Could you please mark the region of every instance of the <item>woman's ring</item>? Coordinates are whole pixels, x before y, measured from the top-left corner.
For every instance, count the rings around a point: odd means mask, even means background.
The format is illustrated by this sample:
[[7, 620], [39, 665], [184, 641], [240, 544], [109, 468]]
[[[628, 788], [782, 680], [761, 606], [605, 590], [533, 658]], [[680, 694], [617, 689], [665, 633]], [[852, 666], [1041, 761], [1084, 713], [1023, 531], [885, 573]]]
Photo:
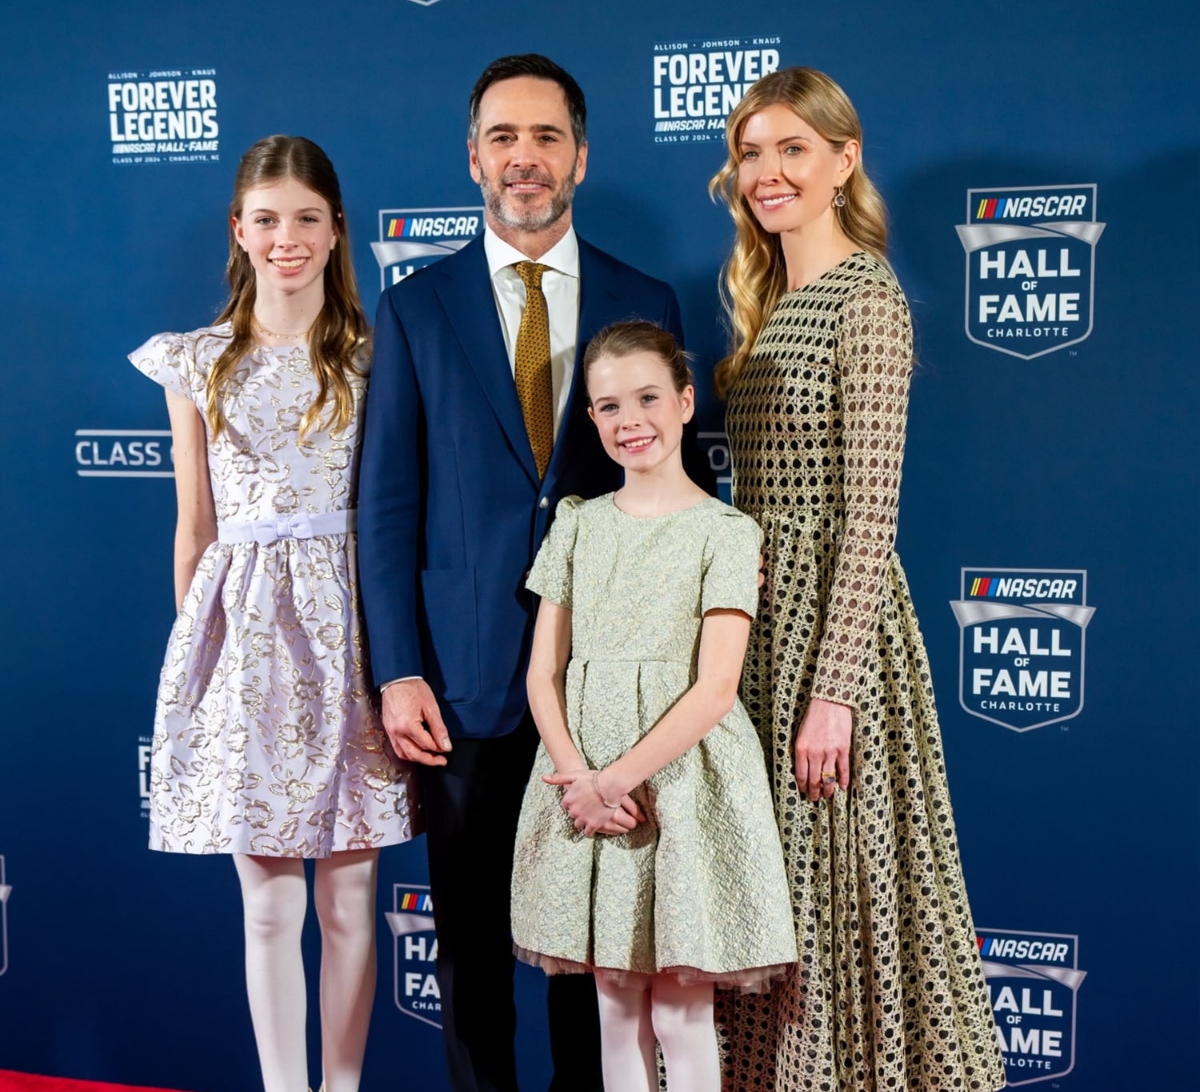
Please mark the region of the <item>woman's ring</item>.
[[821, 777], [824, 782], [836, 781], [836, 771], [823, 771]]

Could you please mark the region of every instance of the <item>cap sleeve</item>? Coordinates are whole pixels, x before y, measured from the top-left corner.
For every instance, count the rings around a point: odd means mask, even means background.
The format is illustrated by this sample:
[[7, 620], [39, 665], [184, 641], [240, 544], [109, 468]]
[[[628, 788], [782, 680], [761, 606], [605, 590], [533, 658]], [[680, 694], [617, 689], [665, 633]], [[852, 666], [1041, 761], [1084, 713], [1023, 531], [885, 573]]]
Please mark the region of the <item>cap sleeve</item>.
[[555, 518], [535, 560], [525, 585], [529, 590], [566, 608], [572, 607], [573, 557], [578, 527], [581, 497], [571, 496], [562, 499], [557, 506]]
[[162, 333], [150, 338], [146, 343], [129, 355], [129, 360], [141, 372], [168, 390], [203, 405], [204, 385], [196, 364], [196, 339], [192, 335], [177, 333]]
[[759, 602], [759, 570], [763, 534], [757, 523], [745, 514], [730, 510], [720, 514], [705, 545], [701, 600], [702, 614], [717, 609], [737, 609], [754, 618]]

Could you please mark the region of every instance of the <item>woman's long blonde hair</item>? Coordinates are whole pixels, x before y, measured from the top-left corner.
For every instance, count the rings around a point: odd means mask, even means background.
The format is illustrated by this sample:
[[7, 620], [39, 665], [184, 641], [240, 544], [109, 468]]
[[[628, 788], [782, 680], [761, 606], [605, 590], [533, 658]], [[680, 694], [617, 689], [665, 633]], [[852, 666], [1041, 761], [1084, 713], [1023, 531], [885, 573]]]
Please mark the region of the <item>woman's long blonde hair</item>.
[[[736, 227], [735, 245], [722, 271], [721, 295], [731, 329], [732, 352], [716, 366], [715, 387], [718, 394], [725, 397], [746, 365], [761, 329], [786, 289], [786, 272], [780, 239], [761, 228], [746, 198], [738, 192], [739, 145], [743, 126], [749, 117], [772, 105], [785, 105], [816, 131], [837, 153], [851, 140], [862, 146], [862, 129], [856, 111], [841, 87], [827, 75], [811, 68], [795, 67], [774, 72], [757, 81], [730, 113], [727, 123], [727, 162], [709, 183], [710, 194], [728, 206]], [[858, 246], [886, 263], [886, 210], [881, 197], [865, 173], [860, 155], [842, 188], [845, 204], [835, 209], [842, 232]]]
[[[351, 248], [338, 179], [331, 162], [320, 147], [306, 138], [274, 134], [255, 143], [240, 160], [229, 210], [231, 218], [227, 274], [231, 294], [215, 323], [231, 322], [233, 336], [208, 373], [206, 388], [206, 416], [211, 437], [216, 438], [227, 424], [222, 407], [236, 367], [254, 343], [255, 272], [249, 258], [237, 241], [232, 220], [241, 218], [245, 195], [252, 189], [293, 178], [328, 202], [339, 237], [324, 270], [324, 304], [309, 333], [309, 360], [318, 384], [318, 393], [300, 421], [301, 438], [321, 423], [333, 430], [344, 429], [352, 420], [355, 400], [350, 378], [362, 375], [359, 362], [369, 335], [369, 327], [360, 302], [351, 257]], [[328, 402], [333, 401], [327, 422], [319, 422]]]

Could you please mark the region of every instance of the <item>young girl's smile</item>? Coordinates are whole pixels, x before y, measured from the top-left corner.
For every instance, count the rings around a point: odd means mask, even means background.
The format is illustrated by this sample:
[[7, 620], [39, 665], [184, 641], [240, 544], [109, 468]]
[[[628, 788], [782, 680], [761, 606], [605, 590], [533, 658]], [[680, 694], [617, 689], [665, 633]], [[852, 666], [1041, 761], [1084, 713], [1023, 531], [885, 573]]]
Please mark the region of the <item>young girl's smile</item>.
[[235, 232], [239, 243], [245, 250], [257, 275], [260, 286], [270, 285], [290, 294], [305, 289], [321, 280], [338, 234], [328, 202], [293, 177], [271, 185], [256, 188], [246, 192], [241, 216], [235, 220]]
[[691, 419], [694, 411], [694, 389], [690, 384], [676, 391], [671, 372], [661, 358], [647, 350], [619, 357], [604, 356], [594, 361], [588, 370], [589, 414], [596, 425], [607, 454], [628, 470], [640, 473], [652, 472], [678, 453], [685, 423]]

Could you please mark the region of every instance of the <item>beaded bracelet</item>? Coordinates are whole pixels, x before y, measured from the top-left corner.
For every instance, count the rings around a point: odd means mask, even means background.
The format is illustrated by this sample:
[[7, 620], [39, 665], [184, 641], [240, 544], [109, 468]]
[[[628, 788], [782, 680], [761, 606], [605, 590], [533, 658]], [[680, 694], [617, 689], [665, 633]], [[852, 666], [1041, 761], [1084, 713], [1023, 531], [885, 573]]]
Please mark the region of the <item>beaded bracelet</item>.
[[605, 799], [599, 785], [599, 779], [600, 771], [593, 771], [592, 776], [592, 782], [593, 788], [597, 796], [605, 807], [615, 811], [621, 807], [621, 802], [612, 803]]

